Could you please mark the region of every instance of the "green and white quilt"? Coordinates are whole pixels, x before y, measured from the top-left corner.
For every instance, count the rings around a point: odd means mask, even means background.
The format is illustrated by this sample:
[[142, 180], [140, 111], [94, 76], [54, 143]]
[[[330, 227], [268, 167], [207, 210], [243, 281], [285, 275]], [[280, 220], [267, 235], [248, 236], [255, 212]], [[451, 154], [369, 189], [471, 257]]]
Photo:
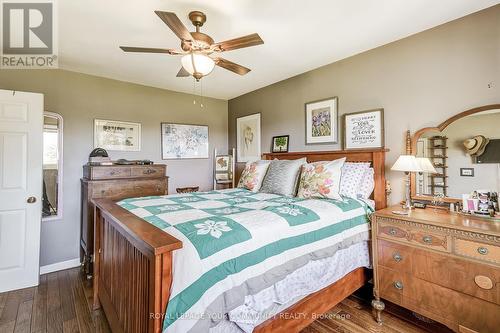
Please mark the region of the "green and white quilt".
[[120, 206], [182, 241], [183, 248], [173, 253], [173, 281], [170, 299], [166, 310], [163, 329], [167, 332], [207, 332], [208, 328], [224, 318], [225, 314], [243, 303], [245, 295], [253, 294], [284, 278], [289, 273], [320, 256], [330, 255], [339, 249], [360, 241], [366, 241], [369, 236], [369, 215], [373, 210], [362, 201], [346, 197], [342, 200], [293, 198], [264, 193], [255, 193], [241, 188], [216, 191], [151, 197], [131, 198], [117, 202]]

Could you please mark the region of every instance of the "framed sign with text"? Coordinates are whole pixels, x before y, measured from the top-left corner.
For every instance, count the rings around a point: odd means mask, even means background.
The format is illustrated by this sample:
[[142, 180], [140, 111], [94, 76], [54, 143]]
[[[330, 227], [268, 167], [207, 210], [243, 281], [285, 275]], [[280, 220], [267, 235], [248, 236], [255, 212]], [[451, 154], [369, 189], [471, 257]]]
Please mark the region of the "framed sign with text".
[[344, 149], [356, 149], [379, 148], [384, 147], [384, 109], [373, 109], [375, 110], [370, 110], [347, 114], [344, 115]]

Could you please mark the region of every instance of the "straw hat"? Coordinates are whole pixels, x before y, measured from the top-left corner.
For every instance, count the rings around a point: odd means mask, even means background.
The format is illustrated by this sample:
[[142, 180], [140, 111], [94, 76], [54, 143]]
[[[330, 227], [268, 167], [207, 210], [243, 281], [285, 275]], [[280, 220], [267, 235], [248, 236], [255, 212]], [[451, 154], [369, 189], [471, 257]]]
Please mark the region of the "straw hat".
[[489, 139], [488, 139], [482, 135], [477, 135], [479, 136], [474, 136], [473, 138], [465, 140], [463, 143], [466, 150], [467, 154], [472, 155], [479, 156], [483, 154], [486, 147], [489, 142]]

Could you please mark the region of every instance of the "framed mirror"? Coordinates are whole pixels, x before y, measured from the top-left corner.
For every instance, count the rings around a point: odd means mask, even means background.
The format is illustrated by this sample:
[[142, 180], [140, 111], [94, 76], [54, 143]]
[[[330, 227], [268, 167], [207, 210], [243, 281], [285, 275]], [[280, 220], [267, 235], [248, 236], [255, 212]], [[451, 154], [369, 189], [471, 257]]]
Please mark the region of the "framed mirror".
[[435, 173], [414, 173], [411, 177], [411, 195], [413, 200], [428, 202], [439, 196], [443, 206], [449, 207], [449, 203], [463, 202], [463, 195], [478, 191], [486, 193], [500, 193], [500, 104], [494, 104], [474, 108], [460, 113], [452, 117], [435, 127], [427, 127], [419, 130], [411, 137], [409, 150], [417, 157], [427, 157], [435, 168]]

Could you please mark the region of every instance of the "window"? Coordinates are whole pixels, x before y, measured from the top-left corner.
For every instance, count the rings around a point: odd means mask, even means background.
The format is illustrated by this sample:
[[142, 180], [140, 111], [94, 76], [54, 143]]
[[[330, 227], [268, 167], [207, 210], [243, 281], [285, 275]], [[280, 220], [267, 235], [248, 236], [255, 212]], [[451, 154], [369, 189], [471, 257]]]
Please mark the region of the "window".
[[59, 114], [48, 112], [44, 112], [43, 137], [43, 187], [42, 210], [42, 220], [54, 220], [62, 217], [62, 162], [62, 147], [63, 119]]

